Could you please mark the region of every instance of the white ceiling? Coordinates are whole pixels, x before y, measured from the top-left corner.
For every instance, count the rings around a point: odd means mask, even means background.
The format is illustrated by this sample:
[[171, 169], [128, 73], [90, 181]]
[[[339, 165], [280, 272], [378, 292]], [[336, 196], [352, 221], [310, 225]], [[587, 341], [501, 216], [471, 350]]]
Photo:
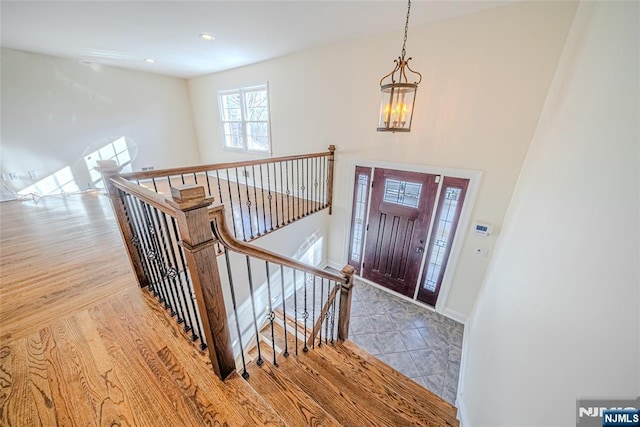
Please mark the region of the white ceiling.
[[[2, 1], [0, 5], [1, 25], [1, 45], [9, 48], [186, 78], [251, 64], [298, 51], [339, 41], [378, 34], [389, 33], [398, 39], [398, 50], [401, 48], [407, 5], [404, 0], [374, 1], [124, 1]], [[409, 28], [502, 5], [509, 1], [413, 0]], [[199, 38], [200, 33], [211, 33], [216, 40], [207, 42]], [[154, 59], [155, 63], [144, 62], [148, 58]]]

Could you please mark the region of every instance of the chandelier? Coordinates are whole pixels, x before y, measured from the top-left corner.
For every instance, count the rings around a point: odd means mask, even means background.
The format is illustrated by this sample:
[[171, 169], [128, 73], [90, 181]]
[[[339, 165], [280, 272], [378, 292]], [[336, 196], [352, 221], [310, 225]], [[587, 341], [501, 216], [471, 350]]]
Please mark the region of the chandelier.
[[[382, 96], [378, 126], [376, 131], [406, 132], [410, 131], [417, 88], [422, 78], [421, 74], [411, 69], [408, 64], [412, 57], [405, 59], [406, 53], [406, 45], [411, 4], [411, 0], [408, 0], [408, 5], [401, 56], [394, 60], [395, 68], [381, 79], [380, 84]], [[407, 74], [407, 70], [415, 75], [410, 84]]]

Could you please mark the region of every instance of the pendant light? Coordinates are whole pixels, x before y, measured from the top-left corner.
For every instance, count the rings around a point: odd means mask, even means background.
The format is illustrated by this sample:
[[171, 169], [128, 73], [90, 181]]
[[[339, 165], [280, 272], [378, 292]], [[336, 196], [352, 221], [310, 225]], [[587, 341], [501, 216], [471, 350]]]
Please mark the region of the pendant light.
[[[405, 26], [404, 39], [402, 47], [401, 56], [394, 60], [395, 66], [392, 72], [386, 75], [381, 79], [380, 84], [382, 96], [378, 126], [376, 131], [406, 132], [410, 131], [417, 88], [422, 78], [421, 74], [411, 69], [408, 64], [412, 57], [405, 59], [406, 51], [406, 45], [411, 4], [411, 0], [408, 0], [408, 6]], [[413, 83], [410, 83], [407, 74], [407, 70], [415, 75]]]

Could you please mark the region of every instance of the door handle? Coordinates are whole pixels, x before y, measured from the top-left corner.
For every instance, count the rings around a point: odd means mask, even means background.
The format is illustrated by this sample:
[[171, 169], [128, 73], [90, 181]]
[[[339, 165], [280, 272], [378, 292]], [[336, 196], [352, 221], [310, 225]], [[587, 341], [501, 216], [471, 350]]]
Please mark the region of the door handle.
[[417, 247], [416, 252], [420, 253], [424, 252], [424, 247]]

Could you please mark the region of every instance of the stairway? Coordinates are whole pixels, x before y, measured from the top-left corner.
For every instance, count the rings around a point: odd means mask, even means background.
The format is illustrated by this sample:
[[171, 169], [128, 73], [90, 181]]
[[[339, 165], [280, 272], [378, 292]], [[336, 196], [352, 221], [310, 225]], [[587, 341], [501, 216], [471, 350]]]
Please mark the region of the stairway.
[[457, 426], [456, 408], [350, 342], [317, 345], [306, 353], [302, 349], [303, 343], [299, 340], [298, 356], [295, 355], [295, 341], [291, 319], [287, 327], [290, 356], [286, 357], [281, 353], [284, 345], [284, 330], [281, 324], [274, 323], [277, 367], [273, 363], [274, 350], [271, 345], [271, 330], [268, 324], [262, 331], [261, 349], [262, 363], [258, 363], [256, 348], [248, 354], [254, 359], [246, 365], [249, 376], [247, 381], [281, 418], [287, 425], [295, 426]]

